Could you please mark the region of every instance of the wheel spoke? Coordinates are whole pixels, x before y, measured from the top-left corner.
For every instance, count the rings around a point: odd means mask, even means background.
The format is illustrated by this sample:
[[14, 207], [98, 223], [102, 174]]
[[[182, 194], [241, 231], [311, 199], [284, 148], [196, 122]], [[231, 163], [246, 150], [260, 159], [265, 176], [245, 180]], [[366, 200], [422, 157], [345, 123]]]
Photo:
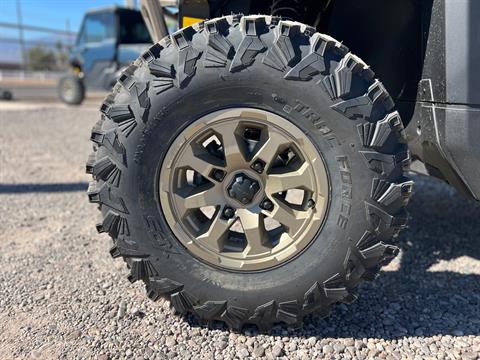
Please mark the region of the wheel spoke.
[[279, 152], [279, 148], [284, 145], [288, 145], [289, 143], [285, 137], [278, 133], [271, 131], [273, 132], [269, 132], [269, 137], [267, 138], [253, 157], [251, 164], [258, 160], [261, 160], [266, 163], [267, 167], [275, 159]]
[[208, 153], [205, 149], [201, 147], [197, 144], [192, 144], [189, 146], [187, 146], [177, 166], [182, 167], [186, 167], [190, 168], [194, 170], [206, 178], [210, 178], [209, 177], [211, 173], [214, 168], [222, 166], [221, 162], [216, 158]]
[[177, 206], [180, 213], [184, 215], [188, 209], [192, 209], [210, 206], [216, 206], [224, 204], [224, 198], [219, 185], [215, 184], [212, 187], [209, 183], [205, 186], [202, 186], [197, 189], [194, 189], [195, 192], [184, 195], [180, 193], [176, 193], [177, 201]]
[[301, 167], [297, 170], [284, 173], [280, 174], [269, 174], [269, 175], [266, 181], [265, 191], [269, 194], [273, 194], [284, 191], [297, 188], [307, 190], [314, 191], [314, 178], [312, 169], [310, 165], [306, 162], [304, 162]]
[[269, 236], [265, 228], [263, 216], [262, 214], [257, 214], [252, 212], [247, 209], [239, 209], [237, 212], [241, 222], [247, 242], [247, 247], [245, 250], [245, 255], [252, 255], [259, 254], [271, 251], [271, 248], [268, 246], [270, 241]]
[[235, 170], [241, 167], [245, 164], [246, 145], [241, 142], [241, 140], [237, 134], [236, 131], [238, 127], [238, 123], [234, 122], [229, 122], [231, 123], [226, 123], [219, 127], [219, 131], [221, 135], [227, 171]]
[[212, 247], [217, 251], [222, 251], [226, 240], [228, 236], [228, 231], [235, 221], [235, 218], [229, 219], [227, 220], [221, 217], [221, 207], [216, 213], [213, 218], [209, 228], [205, 233], [201, 235], [196, 238], [197, 240], [202, 241], [206, 244]]
[[265, 213], [269, 216], [277, 221], [282, 225], [286, 227], [290, 236], [294, 236], [295, 234], [300, 228], [309, 215], [309, 211], [298, 211], [291, 208], [286, 204], [280, 200], [276, 199], [273, 199], [274, 208], [271, 213]]

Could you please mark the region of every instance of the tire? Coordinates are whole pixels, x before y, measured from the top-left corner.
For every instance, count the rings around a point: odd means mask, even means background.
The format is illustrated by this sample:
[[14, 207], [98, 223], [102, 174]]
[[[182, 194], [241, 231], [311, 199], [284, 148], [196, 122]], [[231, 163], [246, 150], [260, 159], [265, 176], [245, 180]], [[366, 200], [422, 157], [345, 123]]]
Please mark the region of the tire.
[[58, 89], [58, 94], [60, 99], [65, 103], [69, 105], [80, 105], [83, 101], [85, 97], [85, 88], [82, 80], [76, 75], [69, 74], [64, 76], [59, 80]]
[[8, 90], [4, 90], [3, 93], [3, 99], [9, 101], [13, 99], [13, 97], [12, 92], [11, 92]]
[[[410, 161], [401, 120], [388, 93], [369, 68], [343, 45], [328, 36], [317, 33], [309, 26], [268, 16], [243, 16], [232, 15], [203, 22], [181, 30], [155, 44], [125, 71], [101, 107], [102, 116], [91, 132], [95, 150], [87, 162], [87, 173], [94, 175], [88, 193], [90, 201], [99, 204], [104, 219], [96, 228], [113, 238], [111, 256], [125, 260], [130, 270], [129, 281], [144, 281], [149, 299], [167, 298], [178, 314], [191, 313], [203, 322], [222, 321], [231, 329], [240, 330], [247, 324], [257, 325], [260, 330], [267, 330], [279, 322], [299, 327], [305, 315], [315, 312], [327, 316], [331, 303], [349, 303], [357, 299], [356, 290], [361, 281], [373, 281], [382, 265], [388, 263], [400, 250], [387, 242], [406, 226], [407, 215], [404, 208], [411, 194], [412, 182], [404, 177], [404, 170]], [[279, 266], [261, 271], [235, 272], [212, 266], [196, 258], [179, 242], [166, 221], [158, 195], [158, 183], [163, 159], [180, 132], [201, 116], [235, 106], [261, 109], [282, 116], [303, 131], [323, 156], [330, 183], [329, 205], [321, 229], [303, 252]]]

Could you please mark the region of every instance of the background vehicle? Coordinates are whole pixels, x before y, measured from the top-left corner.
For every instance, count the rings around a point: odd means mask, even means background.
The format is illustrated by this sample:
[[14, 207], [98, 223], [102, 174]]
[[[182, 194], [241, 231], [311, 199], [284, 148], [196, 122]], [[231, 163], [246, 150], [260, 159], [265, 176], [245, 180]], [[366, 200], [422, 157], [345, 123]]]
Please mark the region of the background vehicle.
[[[387, 243], [407, 224], [405, 208], [414, 184], [403, 175], [411, 159], [420, 160], [429, 174], [442, 178], [476, 200], [480, 195], [480, 149], [474, 141], [479, 131], [480, 75], [475, 66], [480, 58], [478, 2], [435, 0], [394, 2], [341, 0], [323, 1], [276, 0], [272, 2], [234, 1], [183, 1], [178, 11], [181, 26], [205, 18], [214, 18], [188, 26], [159, 41], [127, 68], [100, 109], [104, 113], [91, 134], [97, 148], [87, 162], [87, 170], [95, 178], [89, 190], [90, 202], [100, 203], [104, 221], [97, 228], [114, 238], [113, 257], [123, 257], [131, 270], [129, 281], [144, 280], [149, 298], [168, 297], [177, 313], [191, 313], [206, 321], [220, 320], [236, 330], [249, 323], [268, 330], [276, 321], [298, 326], [306, 314], [316, 311], [326, 315], [331, 303], [354, 301], [359, 283], [375, 278], [381, 266], [398, 254], [398, 248]], [[153, 37], [163, 33], [158, 3], [146, 1], [142, 6]]]
[[139, 11], [131, 9], [114, 7], [89, 11], [85, 16], [75, 46], [70, 56], [70, 61], [72, 72], [61, 79], [59, 83], [59, 97], [68, 104], [80, 104], [84, 98], [85, 90], [107, 90], [111, 88], [119, 77], [121, 70], [138, 57], [152, 41]]

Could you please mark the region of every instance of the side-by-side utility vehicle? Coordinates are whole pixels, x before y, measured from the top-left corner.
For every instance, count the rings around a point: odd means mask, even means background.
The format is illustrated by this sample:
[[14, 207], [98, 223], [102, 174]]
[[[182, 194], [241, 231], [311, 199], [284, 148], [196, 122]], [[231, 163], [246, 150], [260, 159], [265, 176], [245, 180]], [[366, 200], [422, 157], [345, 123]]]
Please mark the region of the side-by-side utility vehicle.
[[106, 91], [111, 89], [120, 76], [122, 71], [143, 52], [151, 45], [152, 41], [139, 10], [116, 7], [103, 8], [89, 11], [85, 15], [74, 47], [71, 52], [69, 60], [71, 71], [60, 79], [58, 86], [58, 95], [63, 102], [72, 105], [77, 105], [83, 102], [86, 90]]
[[304, 316], [315, 311], [326, 316], [332, 303], [355, 301], [360, 282], [374, 280], [380, 268], [400, 252], [392, 240], [407, 223], [406, 207], [414, 183], [405, 176], [411, 160], [417, 160], [428, 174], [441, 178], [471, 198], [480, 199], [480, 1], [474, 0], [266, 0], [184, 0], [177, 5], [180, 30], [167, 35], [161, 1], [145, 0], [141, 3], [145, 23], [156, 42], [126, 69], [101, 107], [102, 116], [91, 132], [95, 150], [88, 160], [87, 170], [94, 178], [88, 192], [89, 199], [100, 206], [103, 220], [96, 227], [113, 238], [112, 256], [123, 258], [130, 270], [129, 281], [144, 281], [149, 299], [167, 298], [178, 314], [190, 313], [205, 322], [220, 321], [237, 330], [250, 323], [265, 331], [277, 322], [299, 327]]

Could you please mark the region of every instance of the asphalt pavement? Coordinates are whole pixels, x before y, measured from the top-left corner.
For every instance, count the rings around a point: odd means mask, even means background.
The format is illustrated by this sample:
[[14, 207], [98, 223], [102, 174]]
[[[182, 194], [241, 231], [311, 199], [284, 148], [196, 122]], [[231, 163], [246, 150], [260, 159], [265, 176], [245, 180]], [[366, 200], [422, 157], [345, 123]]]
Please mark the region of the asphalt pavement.
[[[0, 89], [7, 89], [13, 94], [13, 101], [4, 101], [0, 100], [0, 109], [6, 110], [8, 108], [14, 107], [15, 109], [28, 108], [32, 106], [55, 106], [62, 105], [58, 97], [57, 82], [52, 80], [46, 81], [11, 80], [5, 81], [0, 81]], [[95, 91], [87, 91], [85, 103], [84, 105], [97, 107], [102, 98], [106, 96], [107, 92]]]

